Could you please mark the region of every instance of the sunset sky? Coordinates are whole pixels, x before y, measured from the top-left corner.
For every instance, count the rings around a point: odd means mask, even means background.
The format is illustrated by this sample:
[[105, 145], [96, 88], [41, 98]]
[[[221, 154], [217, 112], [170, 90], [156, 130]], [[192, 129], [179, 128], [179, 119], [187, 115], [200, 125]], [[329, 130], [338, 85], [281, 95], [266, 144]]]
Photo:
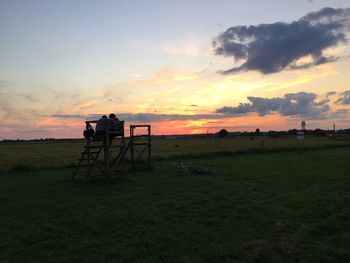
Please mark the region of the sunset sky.
[[81, 137], [85, 120], [113, 112], [129, 124], [152, 124], [153, 134], [176, 134], [216, 132], [222, 128], [232, 131], [253, 131], [258, 128], [263, 131], [299, 128], [301, 120], [305, 120], [309, 129], [321, 128], [330, 129], [335, 122], [337, 128], [350, 128], [350, 1], [295, 0], [195, 1], [140, 1], [127, 0], [123, 1], [21, 0], [0, 0], [0, 114], [1, 128], [0, 139], [13, 139]]

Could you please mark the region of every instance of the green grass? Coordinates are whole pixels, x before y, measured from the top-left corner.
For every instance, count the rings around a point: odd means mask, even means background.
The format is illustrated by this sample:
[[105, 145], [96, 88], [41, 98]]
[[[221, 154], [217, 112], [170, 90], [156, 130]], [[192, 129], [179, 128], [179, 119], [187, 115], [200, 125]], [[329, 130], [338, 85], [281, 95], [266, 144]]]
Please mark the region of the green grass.
[[[309, 148], [345, 145], [350, 144], [344, 140], [332, 140], [328, 138], [319, 138], [307, 137], [304, 141], [300, 142], [295, 138], [264, 138], [258, 137], [253, 140], [249, 138], [229, 139], [190, 139], [162, 140], [158, 139], [152, 141], [152, 153], [155, 159], [177, 158], [178, 156], [193, 157], [207, 155], [215, 155], [216, 153], [231, 152], [231, 153], [261, 149], [261, 142], [263, 139], [263, 150], [285, 149], [298, 148]], [[45, 142], [39, 143], [26, 142], [24, 143], [12, 143], [0, 144], [0, 171], [35, 169], [69, 166], [77, 162], [84, 145], [84, 142]]]
[[148, 172], [131, 172], [127, 179], [108, 182], [89, 183], [83, 177], [75, 183], [67, 183], [71, 170], [66, 168], [42, 169], [31, 172], [4, 172], [0, 178], [0, 252], [0, 262], [347, 262], [350, 257], [350, 177], [349, 147], [332, 149], [224, 156], [186, 160], [196, 165], [207, 167], [216, 170], [216, 175], [197, 175], [187, 176], [173, 168], [171, 161], [157, 161], [153, 163], [153, 170]]

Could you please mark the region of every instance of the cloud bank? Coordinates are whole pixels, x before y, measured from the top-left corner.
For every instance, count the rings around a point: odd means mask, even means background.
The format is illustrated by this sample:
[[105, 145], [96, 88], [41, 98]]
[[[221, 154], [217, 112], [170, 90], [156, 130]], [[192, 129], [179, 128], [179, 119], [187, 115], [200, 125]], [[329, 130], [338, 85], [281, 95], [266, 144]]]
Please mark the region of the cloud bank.
[[[281, 97], [267, 98], [250, 96], [247, 103], [241, 103], [237, 106], [224, 106], [215, 110], [212, 114], [168, 114], [146, 113], [123, 113], [117, 114], [117, 117], [122, 120], [129, 122], [136, 122], [138, 123], [153, 122], [199, 120], [217, 119], [232, 118], [255, 113], [262, 117], [271, 114], [278, 114], [282, 116], [293, 117], [301, 117], [305, 119], [327, 119], [344, 118], [348, 117], [349, 109], [342, 109], [332, 110], [330, 106], [330, 101], [329, 96], [335, 95], [335, 92], [327, 92], [323, 99], [318, 99], [318, 95], [314, 93], [300, 92], [298, 93], [288, 93]], [[56, 114], [50, 116], [54, 118], [67, 119], [74, 119], [91, 120], [98, 119], [104, 114], [101, 113], [97, 114], [90, 114], [86, 115], [72, 114]], [[341, 93], [341, 97], [334, 101], [340, 104], [350, 104], [350, 90]]]
[[329, 99], [327, 98], [320, 101], [316, 101], [317, 95], [313, 93], [300, 92], [298, 93], [294, 93], [286, 94], [282, 97], [269, 98], [253, 97], [247, 97], [249, 103], [241, 103], [237, 106], [233, 107], [229, 106], [225, 106], [216, 110], [217, 113], [222, 113], [228, 115], [240, 115], [250, 113], [256, 113], [261, 116], [273, 113], [277, 113], [283, 116], [298, 116], [307, 119], [343, 118], [347, 116], [348, 110], [346, 109], [341, 109], [336, 111], [332, 111], [329, 105]]
[[[327, 58], [324, 54], [325, 49], [338, 46], [336, 45], [347, 43], [347, 32], [350, 27], [350, 8], [342, 9], [343, 8], [335, 9], [327, 7], [316, 12], [310, 13], [296, 21], [289, 23], [280, 22], [269, 24], [262, 24], [254, 26], [236, 26], [228, 29], [213, 40], [213, 46], [215, 54], [220, 56], [231, 57], [237, 62], [243, 62], [239, 65], [220, 72], [223, 74], [228, 74], [243, 71], [255, 70], [265, 74], [279, 72], [285, 69], [294, 69], [307, 68], [318, 65], [339, 60], [341, 57], [328, 56]], [[301, 58], [309, 57], [308, 62], [298, 63]]]

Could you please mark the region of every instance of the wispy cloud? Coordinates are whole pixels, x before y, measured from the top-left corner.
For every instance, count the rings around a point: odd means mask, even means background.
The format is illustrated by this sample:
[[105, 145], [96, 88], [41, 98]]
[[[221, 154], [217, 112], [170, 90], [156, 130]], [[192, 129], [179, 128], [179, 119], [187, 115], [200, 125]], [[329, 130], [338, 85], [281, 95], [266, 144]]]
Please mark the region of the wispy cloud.
[[195, 80], [199, 78], [198, 74], [191, 73], [185, 73], [183, 70], [174, 68], [164, 68], [155, 73], [151, 79], [148, 80], [152, 82], [152, 83], [157, 84], [169, 82], [182, 81], [188, 81]]
[[164, 41], [161, 45], [161, 49], [166, 53], [173, 55], [180, 55], [193, 56], [193, 57], [199, 55], [201, 51], [201, 42], [197, 40], [193, 39], [179, 39], [181, 40], [169, 41]]
[[8, 83], [7, 81], [0, 80], [0, 96], [7, 93], [8, 91], [7, 89]]
[[204, 50], [202, 42], [193, 36], [186, 36], [179, 39], [172, 39], [156, 42], [144, 40], [135, 41], [131, 43], [132, 47], [139, 49], [147, 50], [152, 51], [161, 51], [167, 54], [179, 56], [179, 55], [184, 56], [194, 57], [200, 55], [202, 50]]
[[[225, 118], [228, 117], [221, 114], [187, 114], [189, 115], [183, 114], [166, 114], [144, 113], [135, 113], [137, 114], [129, 113], [121, 113], [116, 115], [118, 118], [125, 121], [136, 122], [162, 122], [167, 121], [190, 120], [199, 120], [210, 119]], [[104, 114], [90, 114], [86, 115], [74, 114], [55, 114], [50, 117], [56, 118], [63, 119], [79, 119], [90, 120], [99, 118]]]
[[18, 131], [18, 133], [23, 134], [44, 134], [46, 135], [51, 133], [51, 131], [46, 129], [38, 129], [34, 130], [22, 130]]

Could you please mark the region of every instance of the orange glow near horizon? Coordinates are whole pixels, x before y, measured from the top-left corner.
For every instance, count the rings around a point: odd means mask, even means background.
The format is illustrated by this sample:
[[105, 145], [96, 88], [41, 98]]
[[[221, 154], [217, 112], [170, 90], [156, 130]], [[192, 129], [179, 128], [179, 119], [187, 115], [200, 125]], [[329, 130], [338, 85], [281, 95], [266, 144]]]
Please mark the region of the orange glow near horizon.
[[[282, 130], [285, 125], [285, 118], [278, 115], [273, 115], [262, 117], [254, 115], [248, 117], [224, 118], [216, 119], [194, 120], [180, 120], [140, 123], [136, 124], [148, 124], [152, 125], [152, 135], [170, 135], [193, 134], [215, 133], [224, 128], [231, 132], [238, 131], [254, 131], [258, 127], [261, 131], [276, 130]], [[81, 138], [85, 125], [85, 121], [83, 120], [72, 119], [64, 120], [50, 117], [38, 123], [36, 127], [38, 131], [44, 128], [49, 132], [49, 136], [45, 137], [56, 138]], [[126, 122], [125, 125], [125, 131], [127, 137], [129, 134], [129, 125], [137, 123], [131, 122]], [[40, 138], [40, 133], [28, 138]], [[290, 129], [298, 127], [290, 126]], [[260, 122], [260, 126], [256, 124]]]
[[[225, 129], [230, 132], [243, 131], [253, 132], [258, 128], [262, 131], [279, 130], [300, 129], [301, 118], [288, 118], [275, 114], [264, 116], [259, 116], [255, 114], [251, 114], [247, 116], [231, 117], [215, 119], [187, 120], [178, 120], [151, 122], [139, 123], [141, 122], [125, 122], [125, 130], [126, 136], [129, 136], [129, 125], [134, 124], [148, 124], [152, 125], [152, 135], [169, 135], [196, 134], [217, 133], [220, 129]], [[48, 138], [82, 138], [83, 131], [85, 127], [85, 120], [79, 119], [63, 119], [48, 117], [34, 125], [30, 130], [22, 129], [18, 126], [17, 133], [13, 133], [13, 128], [3, 129], [2, 134], [3, 138], [10, 139], [14, 139], [21, 138], [25, 139]], [[316, 121], [307, 121], [308, 129], [314, 129], [316, 128], [331, 129], [334, 122], [329, 121], [320, 127], [320, 122]]]
[[[301, 91], [310, 92], [317, 94], [316, 103], [326, 98], [326, 91], [337, 91], [337, 95], [330, 97], [329, 106], [332, 111], [350, 109], [348, 105], [340, 105], [335, 102], [346, 88], [350, 80], [350, 75], [346, 75], [347, 69], [341, 65], [327, 64], [304, 71], [296, 71], [284, 72], [278, 75], [262, 76], [255, 72], [249, 72], [238, 75], [208, 77], [200, 74], [195, 74], [177, 69], [166, 68], [155, 73], [150, 78], [124, 82], [117, 85], [110, 85], [93, 93], [74, 94], [67, 94], [71, 99], [70, 103], [57, 106], [49, 105], [45, 102], [34, 104], [38, 109], [43, 108], [43, 112], [54, 115], [67, 115], [68, 117], [58, 118], [43, 116], [34, 112], [29, 111], [28, 116], [23, 116], [26, 122], [11, 118], [6, 120], [8, 125], [2, 128], [1, 139], [13, 139], [22, 138], [26, 139], [41, 138], [81, 138], [84, 127], [84, 119], [73, 117], [112, 112], [127, 112], [131, 114], [146, 113], [164, 115], [178, 114], [184, 118], [190, 114], [195, 118], [185, 120], [153, 121], [147, 124], [152, 124], [152, 131], [153, 135], [169, 134], [196, 134], [215, 133], [224, 128], [231, 132], [238, 131], [254, 131], [258, 127], [261, 131], [278, 130], [286, 130], [299, 127], [301, 118], [295, 117], [281, 116], [275, 113], [270, 113], [265, 116], [259, 116], [255, 113], [247, 113], [241, 116], [219, 116], [215, 113], [217, 109], [224, 106], [235, 107], [241, 103], [248, 103], [247, 96], [253, 96], [267, 98], [283, 97], [287, 93], [296, 93]], [[330, 128], [334, 122], [339, 122], [338, 127], [347, 127], [349, 120], [343, 120], [333, 119], [307, 121], [314, 128]], [[17, 101], [18, 108], [25, 112], [30, 96], [21, 96], [17, 97], [10, 97], [9, 102], [13, 104]], [[337, 80], [338, 83], [337, 89], [324, 89]], [[198, 119], [197, 114], [204, 114], [208, 119]], [[122, 91], [119, 98], [118, 88], [129, 90], [129, 92]], [[215, 114], [211, 119], [210, 114]], [[6, 118], [6, 114], [0, 117]], [[126, 123], [126, 125], [138, 123]], [[303, 86], [307, 85], [308, 89]]]

